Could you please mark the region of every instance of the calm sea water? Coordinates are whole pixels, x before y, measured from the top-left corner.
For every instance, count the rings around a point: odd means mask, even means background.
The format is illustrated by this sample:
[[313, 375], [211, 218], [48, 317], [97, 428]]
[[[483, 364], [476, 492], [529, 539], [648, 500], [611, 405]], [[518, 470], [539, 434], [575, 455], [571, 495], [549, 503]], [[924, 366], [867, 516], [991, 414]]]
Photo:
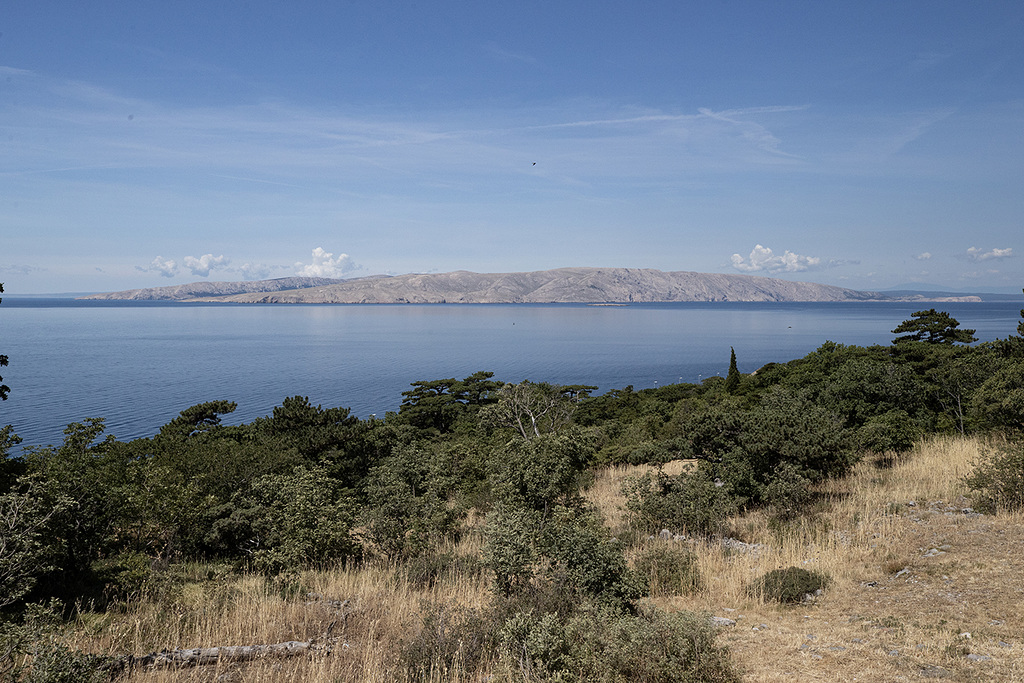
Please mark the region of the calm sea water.
[[[728, 371], [730, 346], [736, 350], [740, 370], [747, 373], [769, 362], [783, 362], [806, 355], [827, 340], [856, 345], [889, 344], [894, 327], [928, 304], [864, 303], [730, 303], [642, 304], [626, 306], [548, 305], [248, 305], [78, 301], [67, 299], [19, 299], [5, 296], [0, 307], [0, 353], [8, 354], [11, 364], [0, 373], [11, 388], [10, 399], [0, 405], [0, 424], [12, 424], [27, 446], [60, 443], [65, 425], [91, 417], [106, 417], [107, 431], [120, 439], [148, 436], [187, 407], [204, 401], [224, 399], [238, 402], [238, 410], [225, 421], [239, 424], [267, 414], [287, 396], [302, 395], [325, 407], [345, 406], [361, 417], [397, 410], [410, 382], [448, 377], [462, 378], [479, 370], [494, 371], [497, 379], [514, 382], [524, 380], [598, 385], [599, 393], [632, 385], [638, 389], [679, 382], [693, 382]], [[934, 304], [952, 315], [984, 341], [1015, 334], [1021, 303]]]

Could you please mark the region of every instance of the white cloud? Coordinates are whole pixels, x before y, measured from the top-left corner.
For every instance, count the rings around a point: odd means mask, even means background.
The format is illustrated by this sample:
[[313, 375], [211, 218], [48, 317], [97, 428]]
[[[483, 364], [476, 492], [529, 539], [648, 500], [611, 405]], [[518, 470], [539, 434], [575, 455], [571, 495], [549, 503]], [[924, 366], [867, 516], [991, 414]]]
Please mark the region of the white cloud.
[[0, 266], [0, 278], [5, 274], [12, 274], [27, 275], [38, 272], [44, 272], [48, 269], [35, 266], [20, 264], [10, 264], [5, 266]]
[[209, 277], [211, 270], [224, 267], [229, 263], [229, 259], [222, 255], [215, 257], [211, 254], [206, 254], [198, 258], [187, 256], [184, 259], [184, 264], [191, 272], [194, 276]]
[[1013, 257], [1013, 252], [1012, 248], [994, 248], [988, 251], [984, 251], [976, 247], [972, 247], [967, 250], [967, 259], [974, 261], [982, 261], [1003, 259]]
[[818, 257], [802, 256], [786, 250], [782, 255], [775, 255], [772, 249], [757, 244], [746, 259], [737, 253], [732, 255], [731, 260], [734, 268], [743, 272], [766, 272], [770, 273], [785, 272], [802, 272], [822, 265], [822, 259]]
[[314, 277], [340, 278], [346, 273], [359, 269], [358, 265], [353, 262], [348, 254], [340, 254], [336, 259], [332, 253], [325, 251], [321, 246], [312, 250], [312, 264], [304, 264], [300, 262], [295, 264], [296, 274], [301, 276]]
[[932, 254], [929, 252], [923, 252], [913, 257], [917, 260], [923, 261], [928, 260], [932, 258]]
[[148, 272], [157, 273], [164, 277], [171, 278], [178, 274], [179, 268], [176, 262], [172, 259], [163, 259], [163, 257], [158, 255], [147, 267], [136, 266], [135, 269], [141, 272]]
[[270, 278], [274, 269], [280, 267], [271, 266], [260, 263], [249, 263], [247, 262], [236, 268], [242, 276], [244, 280], [261, 280]]

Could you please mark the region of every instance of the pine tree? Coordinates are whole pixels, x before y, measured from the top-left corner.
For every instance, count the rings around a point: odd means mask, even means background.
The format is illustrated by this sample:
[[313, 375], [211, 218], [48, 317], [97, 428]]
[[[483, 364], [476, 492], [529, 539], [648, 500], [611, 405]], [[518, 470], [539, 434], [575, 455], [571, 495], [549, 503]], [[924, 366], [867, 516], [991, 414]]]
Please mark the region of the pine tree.
[[[1018, 325], [1017, 330], [1019, 336], [1024, 337], [1024, 309], [1021, 309], [1020, 314], [1021, 312], [1022, 321]], [[2, 291], [2, 287], [0, 287], [0, 291]], [[1024, 289], [1021, 290], [1024, 292]]]
[[[0, 382], [0, 400], [7, 400], [10, 388]], [[0, 355], [0, 367], [8, 365], [8, 357], [5, 355]], [[0, 284], [0, 294], [4, 291], [2, 282]], [[2, 377], [0, 377], [0, 381], [2, 381]]]
[[731, 347], [731, 356], [729, 368], [725, 383], [725, 391], [731, 394], [734, 393], [739, 386], [741, 378], [740, 372], [738, 371], [736, 355], [733, 347]]

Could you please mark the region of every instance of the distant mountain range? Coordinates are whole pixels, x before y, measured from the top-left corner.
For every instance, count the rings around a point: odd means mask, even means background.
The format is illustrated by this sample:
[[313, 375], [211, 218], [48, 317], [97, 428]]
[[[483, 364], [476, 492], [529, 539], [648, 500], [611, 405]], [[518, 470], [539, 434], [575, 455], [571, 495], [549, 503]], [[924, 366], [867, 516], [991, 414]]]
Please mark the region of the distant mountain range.
[[648, 302], [789, 302], [900, 301], [981, 301], [976, 295], [926, 297], [911, 293], [896, 295], [854, 290], [834, 286], [736, 274], [721, 274], [625, 268], [585, 268], [581, 267], [517, 273], [482, 274], [465, 271], [437, 274], [412, 274], [397, 276], [378, 276], [340, 280], [336, 279], [295, 277], [269, 280], [237, 282], [199, 282], [186, 285], [141, 289], [86, 296], [85, 299], [157, 300], [264, 303], [567, 303], [618, 304]]
[[202, 281], [189, 284], [129, 290], [95, 294], [79, 297], [83, 299], [118, 300], [153, 300], [186, 301], [201, 297], [219, 297], [247, 293], [261, 293], [302, 289], [345, 282], [340, 279], [305, 277], [287, 277], [283, 278], [254, 281], [220, 282], [210, 282]]

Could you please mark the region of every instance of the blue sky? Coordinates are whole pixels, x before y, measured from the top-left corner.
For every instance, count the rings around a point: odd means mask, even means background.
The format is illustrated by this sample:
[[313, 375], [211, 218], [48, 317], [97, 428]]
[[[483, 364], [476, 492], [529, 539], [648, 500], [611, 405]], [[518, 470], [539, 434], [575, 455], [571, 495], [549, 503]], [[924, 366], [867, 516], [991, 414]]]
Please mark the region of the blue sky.
[[1021, 291], [1024, 274], [1024, 3], [1014, 2], [589, 2], [149, 2], [35, 2], [9, 3], [0, 17], [0, 278], [8, 294], [101, 291], [209, 280], [238, 280], [306, 274], [336, 276], [450, 271], [505, 272], [572, 266], [612, 266], [755, 274], [874, 290], [917, 280], [956, 289]]

